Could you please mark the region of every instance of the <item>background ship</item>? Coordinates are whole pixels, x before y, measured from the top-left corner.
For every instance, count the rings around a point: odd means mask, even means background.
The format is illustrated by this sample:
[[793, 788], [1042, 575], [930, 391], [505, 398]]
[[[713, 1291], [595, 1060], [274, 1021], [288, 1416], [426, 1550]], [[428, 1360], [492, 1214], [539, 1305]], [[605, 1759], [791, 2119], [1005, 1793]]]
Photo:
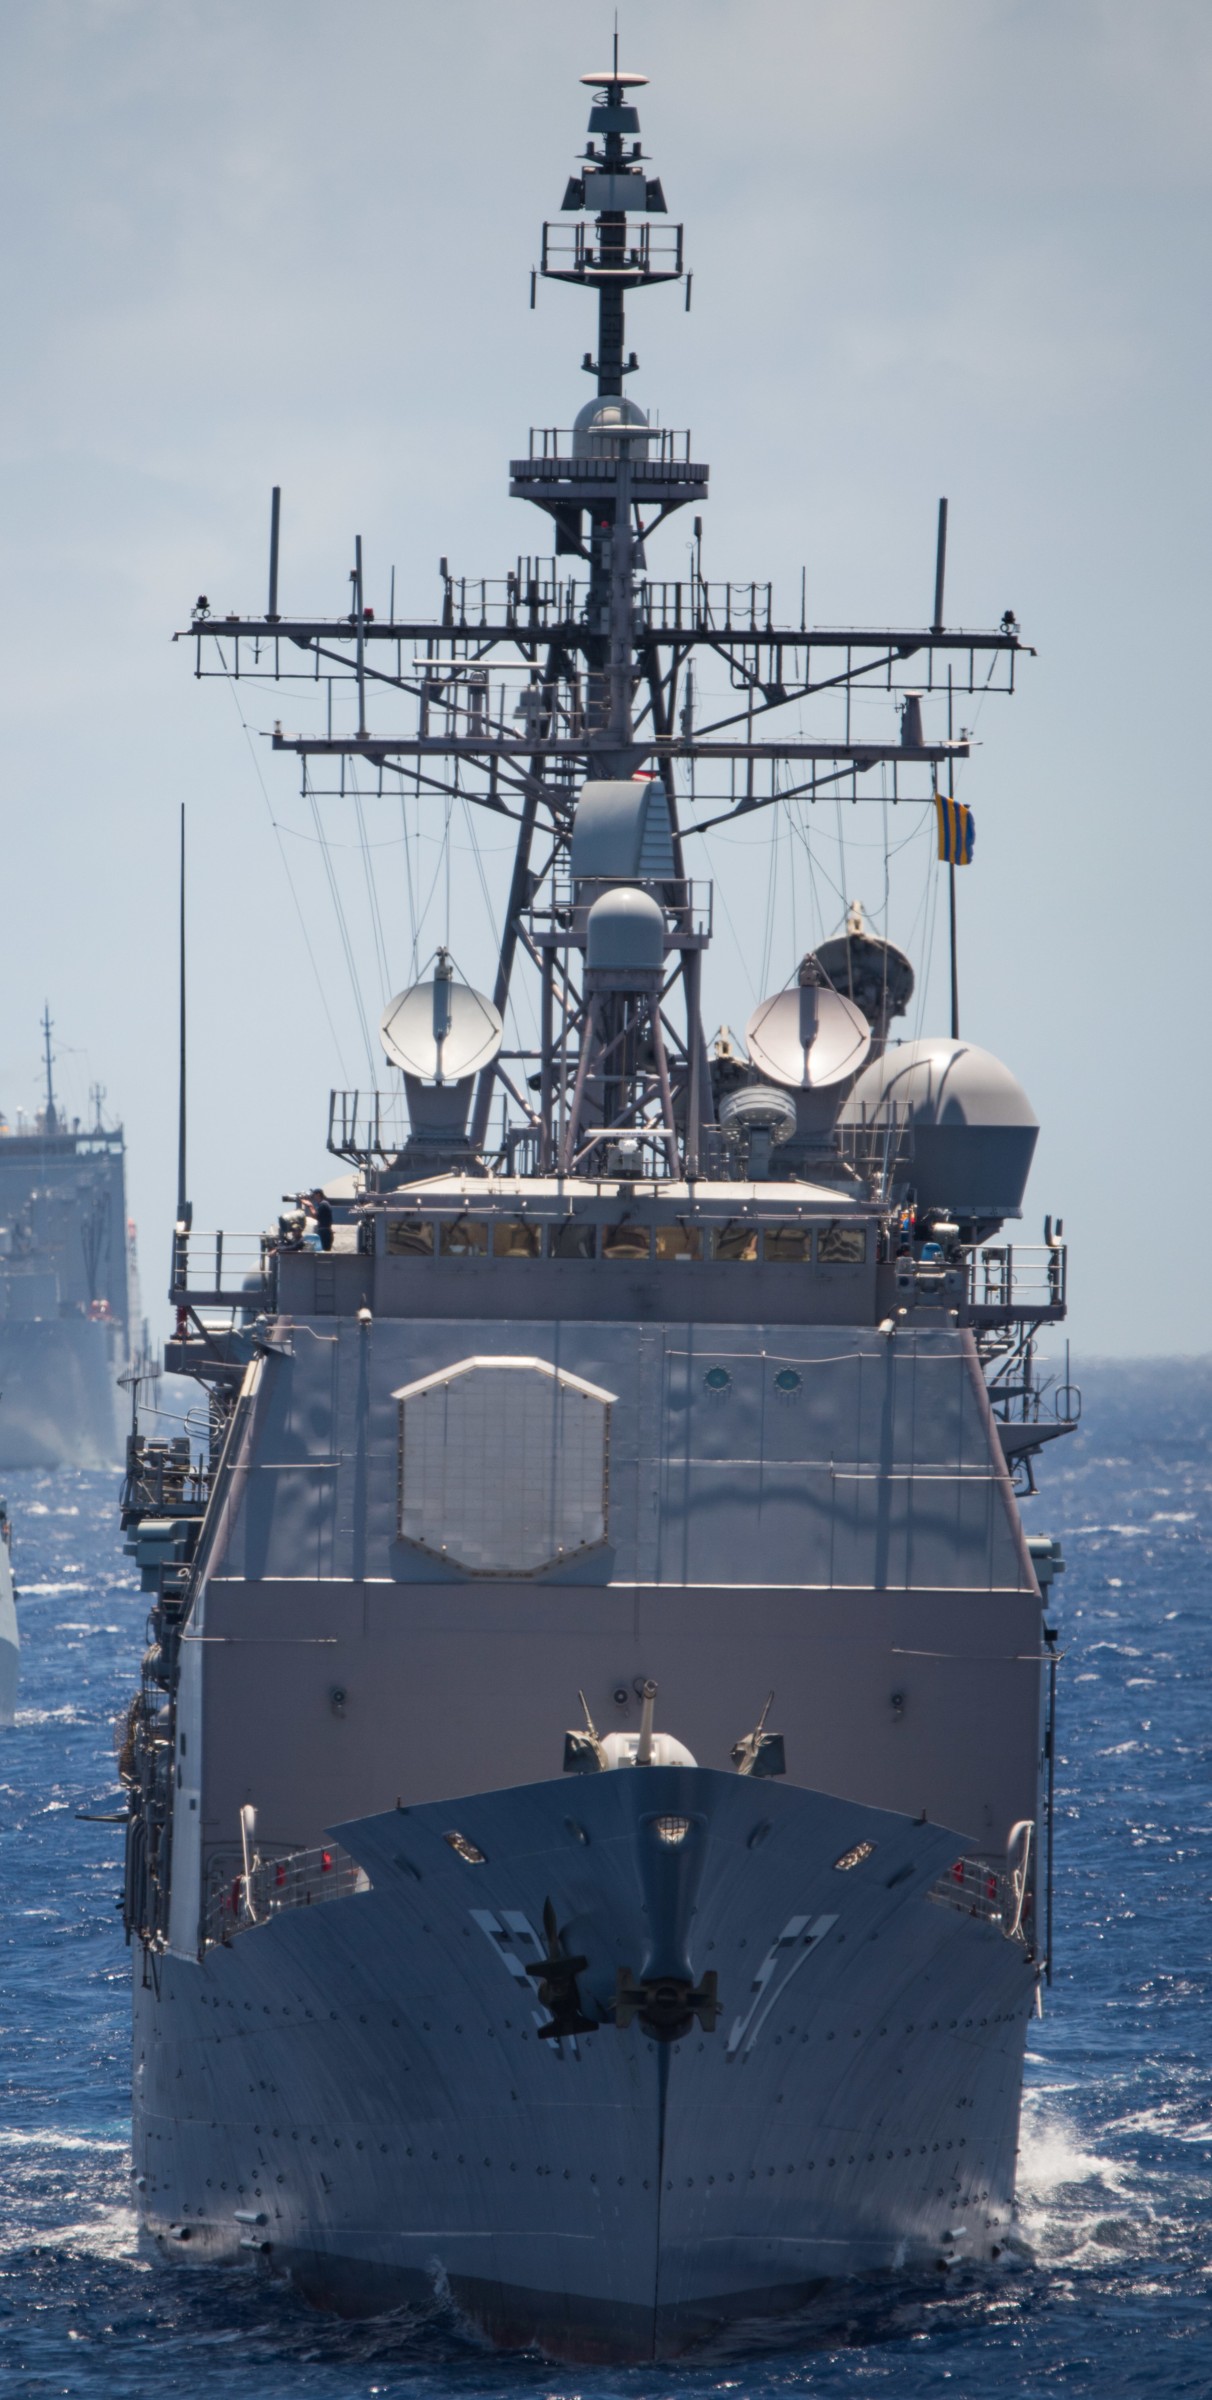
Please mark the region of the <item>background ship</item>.
[[[415, 787], [512, 821], [516, 847], [491, 998], [460, 979], [447, 944], [381, 1020], [392, 1088], [330, 1096], [329, 1145], [349, 1171], [250, 1240], [193, 1228], [182, 1129], [168, 1365], [206, 1387], [209, 1445], [131, 1437], [123, 1515], [153, 1608], [142, 1682], [121, 1732], [129, 1801], [125, 1922], [135, 1943], [135, 2180], [144, 2224], [177, 2257], [261, 2257], [321, 2302], [349, 2309], [450, 2298], [495, 2338], [612, 2360], [673, 2353], [723, 2324], [778, 2314], [839, 2281], [995, 2261], [1011, 2239], [1023, 2035], [1049, 1965], [1055, 1631], [1043, 1609], [1058, 1546], [1024, 1534], [1012, 1484], [1074, 1413], [1067, 1391], [1047, 1415], [1036, 1343], [1065, 1313], [1066, 1251], [1050, 1220], [1037, 1250], [998, 1239], [1020, 1212], [1038, 1128], [1016, 1077], [959, 1034], [956, 992], [949, 1035], [895, 1044], [914, 968], [852, 908], [837, 937], [796, 959], [736, 1036], [704, 1037], [701, 976], [714, 902], [684, 858], [694, 832], [823, 791], [931, 804], [956, 835], [957, 694], [1013, 687], [1019, 629], [947, 630], [943, 510], [930, 626], [831, 630], [779, 622], [765, 587], [703, 581], [654, 580], [645, 548], [668, 515], [706, 499], [708, 468], [625, 397], [624, 293], [685, 278], [681, 237], [640, 149], [635, 86], [615, 56], [594, 87], [589, 139], [539, 271], [598, 294], [597, 393], [570, 428], [535, 432], [510, 486], [552, 520], [556, 554], [491, 583], [444, 576], [439, 619], [375, 618], [356, 545], [351, 610], [328, 621], [280, 612], [275, 492], [267, 612], [217, 621], [199, 599], [192, 628], [199, 671], [326, 680], [324, 732], [273, 738], [343, 793]], [[894, 738], [855, 737], [850, 711], [873, 686], [900, 710]], [[534, 977], [537, 1038], [505, 1033], [521, 969]], [[714, 718], [689, 670], [714, 655], [731, 686]], [[794, 720], [821, 695], [836, 713], [812, 738]]]
[[11, 1557], [11, 1525], [6, 1502], [0, 1498], [0, 1727], [12, 1724], [15, 1718], [20, 1666], [20, 1637], [15, 1605], [15, 1593]]
[[123, 1128], [102, 1121], [102, 1093], [94, 1086], [91, 1125], [66, 1116], [55, 1099], [49, 1011], [44, 1016], [45, 1100], [32, 1123], [0, 1124], [0, 1467], [107, 1466], [121, 1459], [124, 1433], [117, 1379], [127, 1366], [131, 1344], [134, 1233], [126, 1214]]

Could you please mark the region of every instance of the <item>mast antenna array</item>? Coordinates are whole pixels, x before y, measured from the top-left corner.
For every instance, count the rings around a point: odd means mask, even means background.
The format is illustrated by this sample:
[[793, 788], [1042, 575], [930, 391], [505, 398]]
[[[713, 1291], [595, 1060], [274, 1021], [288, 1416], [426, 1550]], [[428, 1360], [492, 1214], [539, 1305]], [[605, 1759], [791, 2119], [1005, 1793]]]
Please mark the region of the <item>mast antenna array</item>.
[[[552, 946], [578, 791], [585, 781], [654, 777], [663, 795], [670, 856], [662, 893], [670, 923], [669, 971], [694, 1011], [706, 904], [687, 879], [683, 844], [693, 834], [774, 806], [811, 806], [819, 799], [926, 805], [970, 747], [951, 719], [956, 696], [1014, 689], [1018, 657], [1031, 654], [1011, 609], [995, 625], [967, 630], [944, 624], [948, 502], [940, 502], [930, 624], [825, 627], [777, 615], [770, 584], [705, 581], [698, 533], [710, 478], [688, 434], [658, 425], [624, 390], [640, 363], [625, 341], [628, 294], [687, 280], [682, 226], [670, 221], [662, 183], [641, 146], [638, 100], [648, 78], [620, 66], [616, 34], [610, 65], [581, 77], [592, 94], [587, 132], [555, 220], [544, 224], [538, 275], [596, 295], [596, 350], [583, 354], [595, 391], [570, 426], [532, 428], [526, 453], [510, 461], [510, 494], [534, 505], [551, 527], [551, 553], [523, 557], [501, 578], [457, 576], [443, 559], [439, 612], [396, 616], [395, 590], [383, 615], [370, 604], [359, 536], [349, 599], [331, 616], [279, 613], [280, 486], [271, 497], [269, 605], [264, 615], [216, 617], [203, 597], [187, 629], [198, 674], [275, 681], [322, 705], [319, 726], [270, 734], [272, 749], [299, 757], [309, 798], [413, 794], [442, 811], [461, 801], [513, 824], [515, 849], [491, 1006], [504, 1019], [519, 958], [539, 973], [545, 1017], [579, 1043], [587, 1006], [568, 959]], [[539, 1048], [502, 1054], [481, 1069], [469, 1135], [483, 1145], [495, 1093], [526, 1091], [510, 1079], [508, 1060], [534, 1065], [543, 1129], [536, 1135], [530, 1111], [519, 1134], [550, 1159], [560, 1153], [559, 1100]], [[695, 558], [688, 578], [658, 580], [647, 562], [657, 529], [688, 505], [695, 513]], [[667, 1060], [673, 1103], [685, 1120], [690, 1069], [701, 1082], [701, 1029], [688, 1020], [683, 1057]], [[726, 672], [723, 695], [707, 698], [703, 668], [715, 660]]]

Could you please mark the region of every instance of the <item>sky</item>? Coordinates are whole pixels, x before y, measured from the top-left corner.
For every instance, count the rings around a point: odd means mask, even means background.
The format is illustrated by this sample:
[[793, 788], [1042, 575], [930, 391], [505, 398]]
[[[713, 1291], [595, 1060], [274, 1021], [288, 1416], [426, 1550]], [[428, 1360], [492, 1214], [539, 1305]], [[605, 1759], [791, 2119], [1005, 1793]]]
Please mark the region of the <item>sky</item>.
[[[438, 824], [380, 802], [323, 806], [353, 971], [292, 761], [269, 756], [264, 731], [301, 708], [263, 688], [192, 681], [189, 645], [171, 642], [200, 591], [218, 608], [263, 609], [270, 486], [283, 486], [282, 604], [334, 615], [346, 606], [354, 534], [365, 537], [369, 600], [434, 611], [440, 555], [460, 573], [497, 574], [542, 543], [542, 521], [508, 495], [507, 464], [533, 424], [568, 424], [590, 388], [577, 363], [594, 335], [584, 296], [550, 286], [527, 307], [542, 218], [555, 215], [586, 121], [578, 77], [608, 55], [610, 12], [577, 0], [257, 0], [10, 0], [0, 16], [0, 477], [5, 936], [0, 948], [0, 1104], [11, 1118], [39, 1100], [39, 1013], [50, 1001], [61, 1094], [83, 1115], [93, 1081], [125, 1125], [146, 1295], [161, 1323], [175, 1180], [175, 890], [178, 808], [186, 805], [189, 846], [191, 1183], [196, 1225], [252, 1231], [324, 1172], [329, 1087], [363, 1081], [378, 1008], [450, 927], [462, 972], [492, 988], [491, 916], [506, 863], [491, 822], [479, 866], [457, 817], [446, 871]], [[621, 56], [650, 77], [641, 124], [694, 271], [693, 307], [642, 294], [627, 327], [642, 362], [630, 389], [712, 463], [703, 572], [773, 582], [781, 613], [824, 623], [927, 620], [938, 496], [949, 496], [948, 620], [989, 627], [1012, 605], [1032, 646], [1014, 701], [983, 700], [960, 790], [977, 815], [977, 860], [959, 880], [961, 1027], [1021, 1077], [1043, 1127], [1021, 1232], [1036, 1239], [1045, 1210], [1066, 1220], [1075, 1358], [1212, 1348], [1212, 1293], [1190, 1197], [1209, 1185], [1205, 1012], [1209, 879], [1206, 745], [1199, 716], [1212, 624], [1208, 418], [1212, 13], [1194, 0], [622, 0]], [[883, 812], [871, 807], [756, 823], [694, 858], [718, 889], [708, 1012], [738, 1025], [854, 897], [876, 914], [885, 900]], [[946, 1030], [946, 960], [927, 830], [906, 811], [893, 828], [886, 926], [920, 968], [912, 1030]], [[686, 530], [676, 522], [652, 547], [652, 573], [686, 573]], [[1176, 1176], [1188, 1197], [1164, 1233], [1156, 1209]], [[367, 858], [376, 878], [383, 961], [366, 893]]]

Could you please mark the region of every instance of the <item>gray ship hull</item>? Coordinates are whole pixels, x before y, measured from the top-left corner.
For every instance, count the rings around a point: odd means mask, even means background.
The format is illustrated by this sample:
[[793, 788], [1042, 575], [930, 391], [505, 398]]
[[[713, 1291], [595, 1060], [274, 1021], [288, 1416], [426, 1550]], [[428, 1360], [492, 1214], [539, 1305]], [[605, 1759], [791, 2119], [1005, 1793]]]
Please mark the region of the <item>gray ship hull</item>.
[[0, 1727], [11, 1726], [15, 1720], [20, 1676], [20, 1637], [15, 1605], [13, 1577], [7, 1542], [0, 1538]]
[[[170, 1953], [136, 1972], [135, 2171], [144, 2223], [176, 2256], [214, 2260], [256, 2250], [318, 2303], [354, 2314], [448, 2297], [489, 2337], [574, 2359], [670, 2357], [732, 2322], [785, 2313], [841, 2278], [936, 2269], [962, 2256], [996, 2257], [1011, 2219], [1025, 2025], [1037, 1986], [1029, 1950], [994, 1918], [948, 1902], [958, 1836], [893, 1813], [703, 1769], [657, 1768], [526, 1787], [393, 1811], [337, 1829], [371, 1886], [320, 1906], [295, 1906], [206, 1949], [199, 1964]], [[619, 1977], [701, 1979], [715, 1970], [721, 2010], [665, 2041], [612, 2015]], [[574, 2000], [596, 2029], [552, 2041], [534, 1977], [550, 1900], [567, 1955], [582, 1959]], [[674, 1847], [661, 1830], [688, 1826]]]
[[49, 1468], [68, 1465], [92, 1469], [113, 1467], [121, 1460], [122, 1445], [116, 1378], [125, 1356], [118, 1353], [118, 1328], [112, 1322], [68, 1317], [0, 1324], [0, 1469]]

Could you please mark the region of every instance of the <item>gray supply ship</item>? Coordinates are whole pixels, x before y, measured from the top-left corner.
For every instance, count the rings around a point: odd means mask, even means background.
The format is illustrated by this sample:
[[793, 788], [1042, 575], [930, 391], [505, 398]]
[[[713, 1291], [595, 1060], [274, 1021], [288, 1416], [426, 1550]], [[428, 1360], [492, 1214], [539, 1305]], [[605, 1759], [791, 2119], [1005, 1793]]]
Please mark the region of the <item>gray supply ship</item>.
[[20, 1635], [15, 1603], [16, 1596], [11, 1561], [11, 1525], [6, 1502], [0, 1498], [0, 1727], [11, 1726], [15, 1721], [20, 1670]]
[[[123, 1518], [152, 1603], [149, 1648], [120, 1744], [130, 1806], [125, 1915], [134, 1955], [134, 2175], [142, 2223], [173, 2258], [264, 2261], [320, 2304], [351, 2312], [450, 2302], [493, 2338], [583, 2360], [668, 2357], [722, 2328], [794, 2310], [837, 2286], [995, 2260], [1011, 2241], [1024, 2035], [1050, 1961], [1055, 1541], [1025, 1535], [1016, 1499], [1077, 1398], [1045, 1386], [1037, 1343], [1065, 1314], [1066, 1250], [1050, 1222], [1038, 1249], [1013, 1243], [1038, 1128], [1015, 1076], [958, 1034], [897, 1044], [914, 968], [852, 908], [839, 935], [798, 959], [737, 1035], [706, 1036], [700, 987], [713, 898], [687, 861], [696, 831], [824, 791], [955, 808], [958, 695], [1014, 687], [1019, 627], [947, 628], [941, 517], [932, 623], [861, 630], [780, 622], [765, 587], [649, 574], [657, 528], [707, 499], [708, 467], [624, 395], [626, 295], [688, 278], [618, 53], [591, 86], [589, 135], [537, 271], [597, 294], [596, 392], [570, 429], [533, 433], [510, 488], [552, 521], [555, 554], [483, 583], [443, 573], [438, 616], [371, 611], [357, 543], [350, 608], [329, 618], [281, 611], [275, 491], [267, 611], [219, 620], [200, 599], [189, 633], [199, 674], [273, 676], [322, 698], [317, 730], [272, 735], [319, 791], [459, 796], [510, 824], [515, 859], [490, 994], [463, 981], [446, 948], [382, 1016], [389, 1089], [330, 1096], [329, 1144], [345, 1172], [249, 1241], [192, 1226], [182, 1162], [167, 1363], [208, 1393], [210, 1450], [131, 1436]], [[853, 739], [851, 701], [882, 692], [893, 738]], [[538, 1040], [505, 1039], [506, 1010], [527, 980]], [[691, 676], [722, 660], [727, 696], [713, 716]]]
[[49, 1012], [43, 1017], [46, 1085], [43, 1106], [31, 1120], [0, 1121], [0, 1468], [113, 1465], [122, 1457], [124, 1436], [117, 1383], [129, 1360], [132, 1313], [133, 1232], [126, 1211], [123, 1129], [103, 1122], [101, 1091], [94, 1086], [91, 1124], [68, 1118], [56, 1101]]

